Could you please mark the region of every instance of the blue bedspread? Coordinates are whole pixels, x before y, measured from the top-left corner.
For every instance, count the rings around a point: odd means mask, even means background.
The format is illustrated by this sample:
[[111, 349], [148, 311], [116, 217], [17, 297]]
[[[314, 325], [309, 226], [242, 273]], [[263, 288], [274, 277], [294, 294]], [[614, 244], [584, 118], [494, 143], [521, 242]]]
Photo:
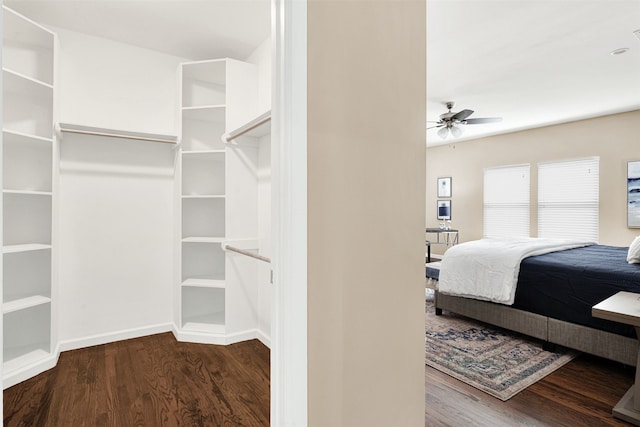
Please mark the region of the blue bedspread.
[[521, 263], [515, 299], [513, 307], [570, 322], [631, 337], [636, 336], [633, 327], [601, 319], [592, 318], [591, 307], [619, 291], [640, 292], [640, 264], [627, 264], [626, 259], [628, 248], [599, 245], [585, 247], [573, 249], [526, 258]]

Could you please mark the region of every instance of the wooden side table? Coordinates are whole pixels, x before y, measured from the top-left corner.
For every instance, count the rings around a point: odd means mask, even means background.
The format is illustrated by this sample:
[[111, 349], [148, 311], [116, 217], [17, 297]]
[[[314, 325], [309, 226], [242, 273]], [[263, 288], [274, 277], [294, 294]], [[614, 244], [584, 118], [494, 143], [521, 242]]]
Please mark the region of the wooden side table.
[[[592, 316], [634, 326], [638, 337], [640, 340], [640, 294], [636, 293], [621, 291], [592, 307]], [[640, 426], [640, 350], [639, 352], [636, 364], [635, 383], [622, 398], [613, 409], [612, 413], [614, 417], [619, 418], [635, 425]]]

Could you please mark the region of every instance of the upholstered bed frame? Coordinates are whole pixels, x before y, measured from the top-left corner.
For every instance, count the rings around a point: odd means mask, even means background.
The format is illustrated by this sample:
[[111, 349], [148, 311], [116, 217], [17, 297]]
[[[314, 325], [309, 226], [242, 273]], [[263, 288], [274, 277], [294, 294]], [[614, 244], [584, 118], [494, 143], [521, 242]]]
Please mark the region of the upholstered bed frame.
[[545, 341], [546, 345], [559, 345], [574, 349], [619, 362], [631, 366], [635, 366], [638, 355], [638, 340], [620, 335], [595, 329], [520, 310], [506, 305], [442, 294], [436, 290], [435, 295], [436, 314], [441, 316], [443, 310], [455, 313]]

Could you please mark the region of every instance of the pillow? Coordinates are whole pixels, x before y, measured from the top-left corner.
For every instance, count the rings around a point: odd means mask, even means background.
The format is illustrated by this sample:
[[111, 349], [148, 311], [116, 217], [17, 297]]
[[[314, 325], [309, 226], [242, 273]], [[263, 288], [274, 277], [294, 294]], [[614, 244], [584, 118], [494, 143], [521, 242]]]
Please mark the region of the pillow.
[[628, 252], [627, 258], [627, 262], [631, 264], [640, 264], [640, 236], [637, 236], [633, 241], [630, 246]]

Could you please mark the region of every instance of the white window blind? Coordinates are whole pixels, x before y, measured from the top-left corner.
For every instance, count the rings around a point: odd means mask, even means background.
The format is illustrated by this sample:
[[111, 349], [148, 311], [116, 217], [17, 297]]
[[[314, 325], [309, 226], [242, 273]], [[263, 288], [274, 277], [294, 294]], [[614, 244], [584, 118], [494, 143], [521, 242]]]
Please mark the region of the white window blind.
[[538, 165], [538, 236], [549, 238], [571, 238], [597, 241], [599, 230], [599, 157], [587, 158], [554, 162], [542, 163]]
[[530, 165], [523, 165], [489, 168], [484, 170], [484, 217], [483, 221], [484, 229], [483, 234], [485, 238], [529, 237], [530, 219]]

